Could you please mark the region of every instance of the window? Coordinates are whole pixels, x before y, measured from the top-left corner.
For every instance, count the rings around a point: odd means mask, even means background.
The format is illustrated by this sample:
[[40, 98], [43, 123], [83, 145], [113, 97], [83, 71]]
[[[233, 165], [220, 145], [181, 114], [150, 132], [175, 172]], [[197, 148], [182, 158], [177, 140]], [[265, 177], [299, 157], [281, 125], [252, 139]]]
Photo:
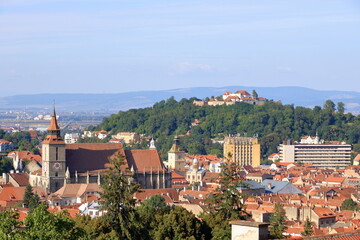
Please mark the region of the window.
[[58, 160], [58, 147], [56, 147], [56, 160]]

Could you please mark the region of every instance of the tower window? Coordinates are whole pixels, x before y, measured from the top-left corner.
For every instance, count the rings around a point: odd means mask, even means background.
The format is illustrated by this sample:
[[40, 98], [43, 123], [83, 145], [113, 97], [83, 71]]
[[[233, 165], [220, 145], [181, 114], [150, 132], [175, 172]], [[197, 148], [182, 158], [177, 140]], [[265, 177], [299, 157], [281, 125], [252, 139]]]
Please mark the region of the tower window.
[[58, 160], [58, 147], [56, 147], [56, 160]]
[[55, 176], [57, 177], [58, 176], [58, 172], [55, 172]]

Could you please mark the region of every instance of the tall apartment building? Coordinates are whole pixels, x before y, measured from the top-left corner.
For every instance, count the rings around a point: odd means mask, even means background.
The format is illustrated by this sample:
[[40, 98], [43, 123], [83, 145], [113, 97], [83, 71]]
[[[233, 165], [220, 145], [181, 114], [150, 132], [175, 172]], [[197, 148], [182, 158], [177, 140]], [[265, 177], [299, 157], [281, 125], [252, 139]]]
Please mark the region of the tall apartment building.
[[284, 144], [280, 144], [279, 148], [280, 158], [282, 162], [291, 162], [307, 164], [311, 164], [316, 167], [323, 168], [344, 168], [351, 163], [350, 155], [351, 157], [351, 145], [343, 142], [328, 142], [321, 140], [317, 137], [312, 137], [313, 141], [309, 141], [311, 137], [307, 137], [308, 141], [303, 141], [304, 137], [303, 137], [301, 142], [297, 143], [285, 142]]
[[234, 162], [241, 166], [250, 165], [257, 168], [260, 164], [260, 145], [257, 138], [255, 137], [228, 136], [224, 140], [224, 157], [229, 159], [229, 161]]

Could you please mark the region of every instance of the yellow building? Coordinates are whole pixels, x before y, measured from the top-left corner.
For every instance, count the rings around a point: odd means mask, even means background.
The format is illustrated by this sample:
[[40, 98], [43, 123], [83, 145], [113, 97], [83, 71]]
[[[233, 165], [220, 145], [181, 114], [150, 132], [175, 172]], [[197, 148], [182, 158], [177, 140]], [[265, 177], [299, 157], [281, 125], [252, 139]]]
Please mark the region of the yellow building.
[[239, 166], [250, 165], [257, 168], [260, 164], [260, 145], [257, 138], [253, 137], [228, 136], [224, 139], [224, 158], [229, 160], [229, 161], [237, 163]]

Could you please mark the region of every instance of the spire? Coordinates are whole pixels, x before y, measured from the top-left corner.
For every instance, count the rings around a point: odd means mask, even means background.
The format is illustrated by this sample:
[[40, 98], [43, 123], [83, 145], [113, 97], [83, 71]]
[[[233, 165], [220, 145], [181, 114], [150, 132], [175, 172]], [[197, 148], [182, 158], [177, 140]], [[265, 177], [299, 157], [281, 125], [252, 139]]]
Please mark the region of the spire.
[[87, 171], [86, 182], [88, 185], [90, 182], [90, 180], [89, 171]]
[[50, 125], [48, 129], [46, 130], [51, 131], [58, 131], [56, 130], [60, 131], [60, 129], [58, 125], [57, 120], [55, 108], [55, 104], [53, 108], [53, 113], [51, 119]]
[[170, 150], [168, 151], [173, 153], [184, 152], [181, 149], [180, 144], [180, 140], [178, 136], [177, 135], [174, 137], [174, 141], [172, 146]]
[[64, 144], [64, 142], [60, 134], [60, 129], [57, 122], [55, 107], [55, 103], [54, 102], [53, 112], [50, 124], [47, 130], [48, 133], [43, 143], [49, 143]]
[[100, 185], [101, 185], [101, 180], [100, 171], [98, 171], [98, 175], [97, 184]]
[[75, 174], [75, 183], [78, 183], [78, 174], [76, 169]]
[[70, 179], [70, 174], [68, 166], [66, 170], [65, 177], [66, 179]]
[[152, 138], [150, 142], [150, 146], [149, 149], [156, 149], [154, 138]]

